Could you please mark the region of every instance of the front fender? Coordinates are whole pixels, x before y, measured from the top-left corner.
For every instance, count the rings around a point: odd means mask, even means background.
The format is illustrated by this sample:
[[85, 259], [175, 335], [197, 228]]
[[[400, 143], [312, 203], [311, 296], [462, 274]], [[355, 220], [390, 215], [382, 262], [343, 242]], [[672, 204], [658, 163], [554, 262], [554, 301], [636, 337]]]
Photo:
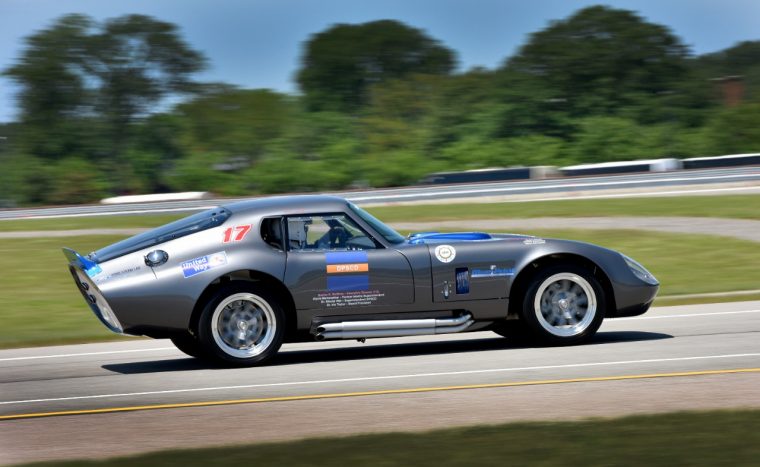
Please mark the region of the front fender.
[[[658, 285], [647, 284], [634, 275], [619, 252], [592, 244], [576, 241], [552, 239], [526, 239], [525, 242], [529, 248], [523, 256], [516, 261], [517, 278], [533, 263], [542, 262], [553, 257], [570, 256], [580, 257], [592, 263], [601, 270], [609, 282], [612, 290], [615, 308], [614, 312], [630, 309], [650, 304], [657, 292]], [[512, 291], [513, 283], [510, 288], [510, 297]]]

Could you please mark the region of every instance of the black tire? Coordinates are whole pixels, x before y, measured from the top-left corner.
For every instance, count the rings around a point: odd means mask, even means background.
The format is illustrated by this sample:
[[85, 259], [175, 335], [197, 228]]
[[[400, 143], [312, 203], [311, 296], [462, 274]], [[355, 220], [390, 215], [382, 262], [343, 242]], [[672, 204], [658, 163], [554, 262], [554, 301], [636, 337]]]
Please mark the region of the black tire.
[[188, 332], [185, 332], [173, 335], [169, 338], [175, 346], [181, 351], [187, 355], [197, 358], [203, 358], [205, 353], [203, 347], [197, 338]]
[[[274, 356], [282, 345], [285, 329], [285, 314], [280, 301], [261, 284], [241, 281], [235, 281], [223, 285], [213, 294], [204, 307], [199, 320], [198, 331], [199, 340], [204, 350], [204, 356], [220, 363], [236, 366], [251, 366], [260, 365]], [[233, 340], [238, 340], [235, 344], [229, 343]]]
[[492, 330], [503, 337], [507, 338], [510, 343], [517, 345], [525, 345], [533, 342], [533, 334], [530, 329], [529, 330], [522, 319], [514, 319], [510, 320], [505, 320], [495, 323]]
[[[539, 272], [533, 277], [525, 290], [520, 311], [520, 319], [533, 336], [542, 344], [551, 345], [571, 345], [586, 342], [592, 338], [600, 326], [604, 318], [606, 307], [606, 298], [602, 286], [590, 271], [578, 265], [564, 264], [549, 267]], [[566, 321], [563, 325], [560, 320]]]

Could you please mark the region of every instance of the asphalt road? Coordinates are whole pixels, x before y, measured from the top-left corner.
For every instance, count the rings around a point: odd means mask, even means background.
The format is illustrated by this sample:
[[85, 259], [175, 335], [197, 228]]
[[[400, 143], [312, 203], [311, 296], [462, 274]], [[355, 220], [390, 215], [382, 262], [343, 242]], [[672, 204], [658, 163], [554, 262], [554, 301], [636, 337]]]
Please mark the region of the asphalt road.
[[760, 301], [658, 308], [641, 317], [607, 320], [591, 344], [564, 348], [519, 347], [488, 331], [458, 335], [369, 340], [365, 345], [353, 341], [286, 345], [273, 365], [246, 369], [217, 369], [184, 356], [165, 341], [146, 340], [0, 351], [0, 463], [63, 458], [101, 457], [176, 447], [216, 446], [224, 444], [394, 430], [420, 430], [459, 425], [526, 420], [552, 420], [694, 409], [760, 407]]
[[[485, 183], [419, 186], [333, 193], [361, 205], [412, 202], [483, 200], [489, 198], [501, 200], [550, 199], [563, 199], [569, 196], [578, 198], [587, 197], [652, 196], [670, 192], [674, 194], [706, 194], [757, 191], [760, 180], [760, 166], [745, 167], [597, 176]], [[204, 200], [140, 203], [113, 205], [98, 205], [66, 206], [45, 208], [0, 210], [0, 219], [48, 218], [195, 211], [238, 200], [234, 199]]]

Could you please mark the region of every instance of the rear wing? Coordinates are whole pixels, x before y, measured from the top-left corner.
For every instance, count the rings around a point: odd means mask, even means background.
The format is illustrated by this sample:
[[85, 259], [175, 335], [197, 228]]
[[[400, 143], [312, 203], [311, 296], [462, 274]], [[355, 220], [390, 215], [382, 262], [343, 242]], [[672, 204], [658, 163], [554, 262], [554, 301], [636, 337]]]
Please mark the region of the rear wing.
[[89, 277], [93, 277], [102, 271], [101, 267], [95, 262], [83, 256], [74, 250], [69, 248], [63, 248], [63, 252], [65, 256], [69, 261], [69, 265], [82, 270]]

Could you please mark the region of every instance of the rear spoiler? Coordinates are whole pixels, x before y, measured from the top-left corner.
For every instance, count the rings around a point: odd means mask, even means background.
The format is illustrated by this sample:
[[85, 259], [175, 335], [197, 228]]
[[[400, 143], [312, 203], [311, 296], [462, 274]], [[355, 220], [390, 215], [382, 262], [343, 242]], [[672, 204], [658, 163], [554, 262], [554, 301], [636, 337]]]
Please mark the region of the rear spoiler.
[[77, 267], [87, 274], [88, 277], [93, 277], [102, 271], [101, 267], [95, 262], [83, 256], [74, 250], [69, 248], [63, 248], [63, 252], [69, 262], [70, 266]]

